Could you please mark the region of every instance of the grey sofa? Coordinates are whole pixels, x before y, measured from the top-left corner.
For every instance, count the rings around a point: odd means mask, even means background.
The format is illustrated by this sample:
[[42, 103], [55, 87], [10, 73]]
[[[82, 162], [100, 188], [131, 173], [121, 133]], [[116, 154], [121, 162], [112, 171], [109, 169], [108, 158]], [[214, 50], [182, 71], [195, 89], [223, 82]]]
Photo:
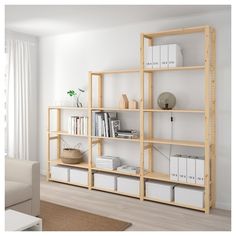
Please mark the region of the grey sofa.
[[8, 208], [28, 214], [35, 216], [38, 216], [40, 212], [40, 172], [39, 163], [34, 161], [27, 161], [11, 159], [6, 159], [5, 162], [5, 208], [8, 209]]

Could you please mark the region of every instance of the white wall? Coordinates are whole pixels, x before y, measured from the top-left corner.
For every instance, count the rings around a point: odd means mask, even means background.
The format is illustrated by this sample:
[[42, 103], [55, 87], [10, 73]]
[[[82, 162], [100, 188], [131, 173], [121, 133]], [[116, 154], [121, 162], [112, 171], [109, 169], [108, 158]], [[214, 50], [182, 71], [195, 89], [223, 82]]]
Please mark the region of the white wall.
[[[230, 98], [231, 60], [230, 62], [231, 48], [230, 34], [231, 24], [229, 11], [178, 18], [171, 18], [160, 21], [144, 22], [139, 24], [98, 31], [68, 34], [41, 38], [39, 46], [40, 58], [39, 121], [39, 156], [43, 174], [46, 169], [46, 152], [47, 106], [66, 99], [66, 90], [87, 86], [88, 71], [139, 67], [140, 32], [152, 32], [174, 28], [207, 25], [215, 26], [217, 38], [217, 105], [216, 109], [217, 115], [217, 164], [216, 205], [220, 208], [230, 209], [231, 205], [231, 156], [230, 149], [231, 145], [230, 130], [231, 103]], [[160, 92], [167, 90], [173, 92], [177, 98], [177, 107], [193, 108], [203, 108], [203, 72], [180, 72], [162, 73], [156, 77], [154, 87], [155, 101]], [[139, 78], [137, 73], [133, 75], [117, 75], [110, 79], [105, 78], [105, 105], [114, 107], [118, 104], [120, 93], [127, 93], [129, 98], [139, 98]], [[203, 140], [203, 115], [175, 115], [174, 138], [181, 139]], [[185, 37], [166, 39], [155, 43], [172, 42], [177, 42], [184, 48], [185, 60], [186, 65], [203, 63], [203, 38], [197, 34], [186, 39]], [[118, 143], [110, 142], [104, 149], [106, 154], [120, 155], [128, 164], [138, 164], [139, 158], [139, 149], [137, 144]], [[155, 115], [154, 125], [156, 129], [155, 136], [169, 137], [170, 126], [169, 115]], [[121, 114], [120, 118], [125, 117], [122, 123], [124, 127], [138, 128], [139, 118], [136, 114]], [[155, 152], [154, 161], [156, 170], [168, 171], [168, 160]], [[199, 149], [174, 147], [173, 152], [203, 155], [203, 151]], [[164, 145], [159, 147], [168, 154], [169, 149]], [[83, 140], [84, 149], [87, 145]], [[86, 106], [86, 96], [83, 102]], [[74, 144], [79, 141], [73, 139]], [[187, 92], [184, 86], [188, 87]]]
[[31, 42], [31, 67], [32, 71], [31, 81], [29, 81], [30, 92], [29, 97], [30, 97], [29, 104], [29, 111], [30, 109], [29, 118], [29, 154], [30, 160], [38, 160], [38, 132], [37, 134], [38, 128], [38, 38], [33, 36], [16, 32], [8, 30], [6, 30], [6, 40], [15, 39], [27, 41]]

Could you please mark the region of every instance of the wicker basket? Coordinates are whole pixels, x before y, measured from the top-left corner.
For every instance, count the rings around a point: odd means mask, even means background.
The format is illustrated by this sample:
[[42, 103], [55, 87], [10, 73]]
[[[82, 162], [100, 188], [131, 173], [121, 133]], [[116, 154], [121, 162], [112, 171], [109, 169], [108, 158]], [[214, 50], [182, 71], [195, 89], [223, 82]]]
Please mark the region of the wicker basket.
[[78, 149], [68, 148], [64, 148], [61, 154], [61, 159], [63, 163], [68, 164], [78, 164], [82, 162], [83, 160], [82, 154], [80, 150]]

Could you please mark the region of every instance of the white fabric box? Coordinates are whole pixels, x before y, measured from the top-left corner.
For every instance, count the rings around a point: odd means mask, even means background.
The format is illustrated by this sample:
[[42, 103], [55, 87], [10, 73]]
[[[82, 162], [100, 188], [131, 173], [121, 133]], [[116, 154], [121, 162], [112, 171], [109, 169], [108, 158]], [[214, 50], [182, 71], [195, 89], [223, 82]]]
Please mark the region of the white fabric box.
[[168, 201], [170, 202], [174, 200], [174, 184], [167, 183], [155, 182], [151, 181], [147, 181], [145, 185], [146, 185], [146, 197], [147, 197], [159, 200]]
[[196, 184], [203, 185], [204, 185], [204, 159], [200, 157], [197, 157], [196, 160]]
[[114, 190], [116, 190], [117, 180], [117, 176], [115, 175], [100, 173], [94, 173], [94, 187], [110, 190], [116, 191]]
[[55, 180], [67, 182], [69, 181], [69, 168], [64, 167], [60, 166], [52, 166], [50, 167], [51, 169], [51, 178]]
[[178, 67], [183, 66], [183, 57], [181, 49], [179, 46], [180, 45], [174, 44], [169, 44], [168, 47], [168, 66], [171, 67]]
[[117, 176], [117, 191], [123, 193], [125, 193], [133, 195], [139, 195], [139, 191], [140, 181], [138, 179], [129, 177], [123, 177], [119, 176], [118, 178]]
[[174, 192], [175, 202], [180, 204], [189, 205], [196, 207], [203, 208], [204, 206], [204, 190], [190, 187], [177, 186], [174, 188]]
[[170, 159], [170, 179], [174, 181], [178, 181], [179, 180], [179, 176], [178, 172], [179, 168], [178, 157], [180, 155], [173, 155], [175, 156], [171, 156]]
[[88, 184], [88, 172], [87, 170], [79, 169], [70, 169], [70, 182], [76, 184], [84, 185], [87, 186]]
[[183, 156], [181, 157], [179, 157], [178, 160], [179, 164], [178, 165], [179, 170], [178, 168], [178, 174], [179, 178], [178, 180], [182, 182], [186, 182], [187, 180], [187, 157]]

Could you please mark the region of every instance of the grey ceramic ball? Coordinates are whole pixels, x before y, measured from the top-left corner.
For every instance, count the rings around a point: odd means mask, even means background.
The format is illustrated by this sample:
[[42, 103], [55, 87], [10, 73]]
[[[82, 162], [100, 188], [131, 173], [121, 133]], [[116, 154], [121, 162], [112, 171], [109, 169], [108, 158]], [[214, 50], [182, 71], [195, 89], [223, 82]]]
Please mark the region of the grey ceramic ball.
[[166, 110], [170, 110], [174, 108], [176, 104], [176, 99], [174, 95], [172, 93], [168, 92], [164, 92], [160, 94], [158, 98], [158, 101], [157, 101], [160, 108]]

